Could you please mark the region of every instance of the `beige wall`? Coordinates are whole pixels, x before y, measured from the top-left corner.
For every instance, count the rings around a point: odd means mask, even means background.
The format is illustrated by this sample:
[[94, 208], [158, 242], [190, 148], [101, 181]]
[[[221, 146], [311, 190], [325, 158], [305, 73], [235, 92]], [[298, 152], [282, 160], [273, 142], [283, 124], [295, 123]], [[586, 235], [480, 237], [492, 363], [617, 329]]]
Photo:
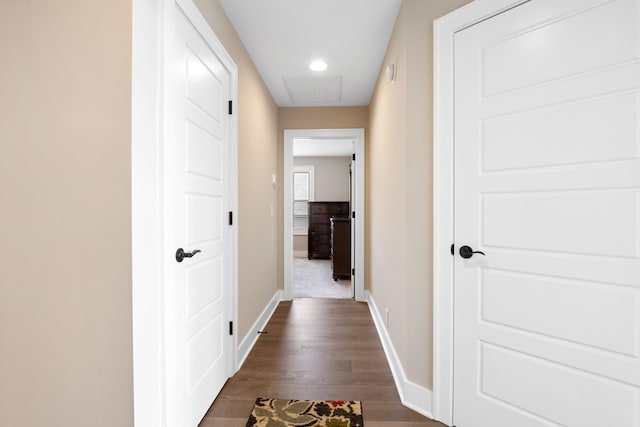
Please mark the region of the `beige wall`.
[[133, 426], [133, 378], [132, 374], [130, 153], [131, 147], [131, 0], [117, 0], [106, 2], [71, 0], [37, 2], [10, 0], [0, 4], [0, 49], [2, 56], [0, 75], [0, 236], [0, 424], [7, 426]]
[[351, 162], [351, 157], [294, 157], [294, 166], [301, 166], [305, 165], [314, 166], [314, 170], [315, 190], [314, 195], [316, 201], [348, 201], [350, 192], [349, 169]]
[[[367, 165], [369, 174], [368, 188], [367, 267], [368, 287], [380, 310], [389, 309], [389, 323], [388, 330], [409, 381], [430, 389], [432, 385], [432, 113], [433, 20], [464, 4], [470, 0], [404, 0], [388, 48], [370, 106], [369, 161]], [[394, 62], [397, 67], [397, 78], [395, 83], [388, 82], [385, 76], [386, 66]]]
[[[365, 128], [365, 145], [368, 136], [369, 110], [368, 106], [358, 106], [354, 107], [279, 107], [278, 112], [278, 172], [279, 182], [282, 182], [283, 168], [284, 129], [326, 129], [359, 128]], [[278, 286], [283, 287], [283, 232], [284, 228], [281, 201], [278, 210], [278, 260]], [[278, 200], [283, 201], [283, 186], [278, 185]]]
[[[308, 237], [305, 233], [305, 235], [294, 235], [293, 238], [293, 244], [294, 258], [296, 255], [296, 253], [300, 253], [299, 257], [300, 256], [302, 257], [306, 256], [306, 253], [308, 249]], [[301, 253], [304, 252], [304, 254]]]
[[[243, 338], [282, 283], [277, 276], [278, 266], [282, 264], [277, 248], [278, 236], [277, 212], [281, 210], [277, 192], [272, 185], [272, 174], [278, 173], [278, 147], [279, 141], [277, 123], [278, 109], [224, 11], [217, 0], [195, 0], [196, 4], [238, 67], [238, 146], [239, 201], [238, 216], [239, 237], [238, 248], [238, 323], [239, 343]], [[270, 215], [273, 206], [274, 216]]]

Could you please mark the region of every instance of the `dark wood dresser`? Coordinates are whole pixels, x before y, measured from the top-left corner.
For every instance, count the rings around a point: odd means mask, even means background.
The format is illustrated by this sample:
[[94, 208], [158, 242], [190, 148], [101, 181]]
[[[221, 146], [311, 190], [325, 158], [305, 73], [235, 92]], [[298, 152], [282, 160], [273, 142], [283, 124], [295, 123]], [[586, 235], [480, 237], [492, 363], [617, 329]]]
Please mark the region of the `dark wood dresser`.
[[309, 211], [308, 248], [308, 259], [329, 259], [331, 254], [330, 229], [330, 220], [332, 217], [339, 218], [348, 218], [349, 214], [349, 202], [315, 202], [308, 202]]
[[349, 218], [331, 218], [331, 249], [332, 271], [333, 279], [338, 280], [339, 278], [350, 279], [351, 275], [351, 222]]

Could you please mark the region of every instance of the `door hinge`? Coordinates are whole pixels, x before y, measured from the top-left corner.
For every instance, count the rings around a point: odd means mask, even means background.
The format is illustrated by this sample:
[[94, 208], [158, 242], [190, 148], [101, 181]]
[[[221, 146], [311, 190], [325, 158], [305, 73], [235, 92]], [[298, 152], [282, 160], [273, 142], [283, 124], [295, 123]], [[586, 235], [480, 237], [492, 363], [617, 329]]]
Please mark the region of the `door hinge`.
[[351, 216], [354, 220], [356, 218], [356, 214], [355, 211], [352, 211], [352, 216]]
[[450, 249], [451, 255], [454, 255], [454, 245], [452, 242]]
[[352, 155], [352, 160], [355, 161], [356, 159], [356, 155], [354, 152]]
[[233, 114], [233, 102], [234, 101], [230, 100], [228, 102], [228, 114], [231, 115]]
[[352, 276], [355, 276], [355, 268], [352, 268], [351, 272]]
[[229, 335], [233, 335], [233, 321], [230, 321], [229, 324]]
[[229, 225], [233, 225], [233, 212], [231, 211], [229, 211]]

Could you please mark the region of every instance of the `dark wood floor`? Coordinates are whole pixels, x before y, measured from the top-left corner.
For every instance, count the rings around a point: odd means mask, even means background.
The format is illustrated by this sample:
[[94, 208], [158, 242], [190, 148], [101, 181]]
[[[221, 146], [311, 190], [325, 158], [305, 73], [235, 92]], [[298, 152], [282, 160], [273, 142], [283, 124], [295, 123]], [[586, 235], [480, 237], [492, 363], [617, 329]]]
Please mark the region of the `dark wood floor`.
[[201, 423], [200, 427], [223, 426], [245, 426], [256, 397], [297, 399], [361, 400], [363, 404], [363, 414], [366, 427], [410, 427], [441, 427], [445, 426], [402, 406], [380, 342], [367, 305], [348, 299], [297, 299], [280, 304], [251, 353], [238, 373], [229, 380]]

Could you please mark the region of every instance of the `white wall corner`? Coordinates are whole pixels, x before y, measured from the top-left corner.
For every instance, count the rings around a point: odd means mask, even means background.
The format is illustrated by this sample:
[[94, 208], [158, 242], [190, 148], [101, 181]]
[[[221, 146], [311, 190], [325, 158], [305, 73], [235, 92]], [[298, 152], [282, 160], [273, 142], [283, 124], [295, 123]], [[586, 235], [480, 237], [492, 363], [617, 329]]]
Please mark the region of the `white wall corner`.
[[237, 358], [236, 372], [240, 369], [257, 341], [259, 337], [258, 331], [263, 330], [270, 319], [282, 298], [282, 290], [277, 290], [260, 315], [256, 320], [238, 347]]
[[371, 313], [386, 356], [391, 369], [392, 373], [401, 401], [403, 405], [429, 418], [433, 418], [433, 394], [431, 390], [410, 381], [407, 378], [399, 358], [386, 329], [380, 313], [370, 292], [366, 290], [366, 299]]

